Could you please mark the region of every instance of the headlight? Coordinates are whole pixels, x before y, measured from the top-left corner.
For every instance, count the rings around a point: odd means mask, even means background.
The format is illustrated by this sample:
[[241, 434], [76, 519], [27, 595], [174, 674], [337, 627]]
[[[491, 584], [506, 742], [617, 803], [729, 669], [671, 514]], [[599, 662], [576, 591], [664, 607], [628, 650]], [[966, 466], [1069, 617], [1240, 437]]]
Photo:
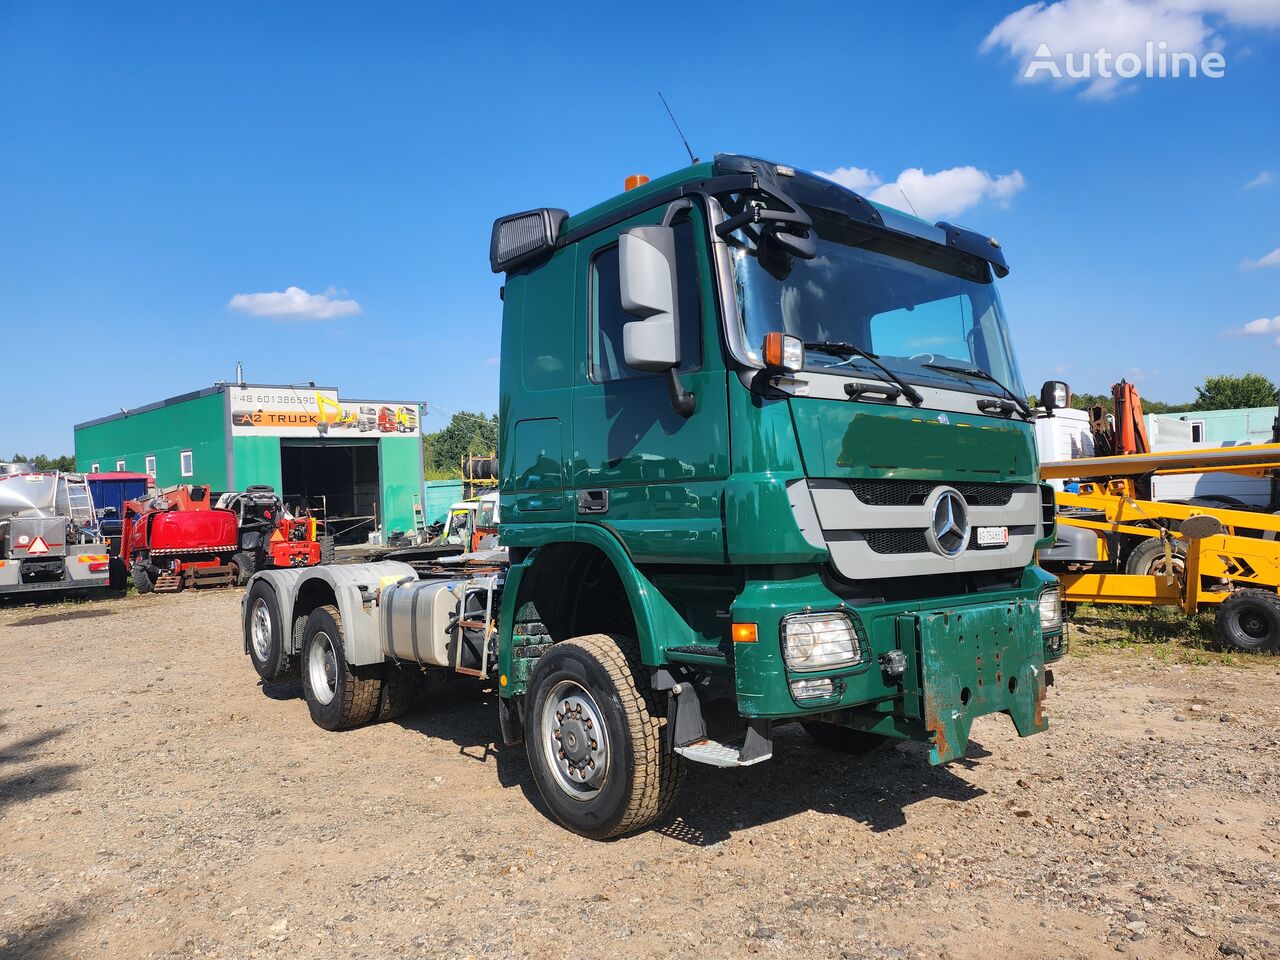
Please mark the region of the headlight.
[[1039, 606], [1042, 635], [1057, 632], [1062, 628], [1063, 620], [1062, 602], [1060, 588], [1057, 584], [1046, 588], [1039, 594]]
[[788, 669], [799, 671], [825, 670], [858, 662], [861, 658], [860, 642], [852, 622], [843, 613], [814, 613], [788, 616], [782, 622], [782, 648]]

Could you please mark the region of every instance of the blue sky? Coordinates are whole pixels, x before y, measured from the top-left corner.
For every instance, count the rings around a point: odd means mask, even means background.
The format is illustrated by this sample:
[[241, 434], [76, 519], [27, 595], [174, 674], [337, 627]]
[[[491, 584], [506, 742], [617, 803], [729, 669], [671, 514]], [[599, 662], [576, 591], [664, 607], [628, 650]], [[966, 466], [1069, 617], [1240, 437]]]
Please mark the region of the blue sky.
[[[1253, 369], [1280, 378], [1280, 138], [1275, 99], [1280, 86], [1280, 0], [1063, 0], [1051, 4], [926, 2], [724, 6], [564, 4], [71, 4], [11, 1], [0, 7], [0, 332], [4, 361], [0, 453], [71, 452], [73, 423], [231, 378], [240, 359], [251, 382], [319, 382], [351, 396], [419, 398], [446, 409], [496, 410], [500, 302], [486, 256], [494, 217], [541, 204], [579, 210], [619, 190], [627, 173], [663, 174], [687, 161], [654, 91], [663, 89], [697, 153], [746, 152], [845, 177], [890, 194], [900, 179], [912, 200], [1000, 238], [1013, 268], [1002, 289], [1027, 383], [1057, 376], [1092, 392], [1128, 375], [1149, 398], [1187, 401], [1204, 375]], [[1226, 57], [1222, 79], [1020, 80], [1040, 40], [1063, 49], [1139, 43], [1147, 37]]]

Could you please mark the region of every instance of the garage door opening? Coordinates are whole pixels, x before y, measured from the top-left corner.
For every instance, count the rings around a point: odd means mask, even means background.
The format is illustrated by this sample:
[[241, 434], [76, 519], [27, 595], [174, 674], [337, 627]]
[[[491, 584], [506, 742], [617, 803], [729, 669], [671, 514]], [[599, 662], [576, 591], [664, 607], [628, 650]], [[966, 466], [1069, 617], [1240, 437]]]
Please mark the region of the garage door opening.
[[338, 544], [366, 543], [369, 533], [379, 528], [381, 515], [379, 459], [377, 442], [301, 442], [284, 440], [281, 444], [281, 464], [284, 499], [291, 510], [299, 503], [306, 505], [316, 517], [326, 520], [325, 534], [334, 536]]

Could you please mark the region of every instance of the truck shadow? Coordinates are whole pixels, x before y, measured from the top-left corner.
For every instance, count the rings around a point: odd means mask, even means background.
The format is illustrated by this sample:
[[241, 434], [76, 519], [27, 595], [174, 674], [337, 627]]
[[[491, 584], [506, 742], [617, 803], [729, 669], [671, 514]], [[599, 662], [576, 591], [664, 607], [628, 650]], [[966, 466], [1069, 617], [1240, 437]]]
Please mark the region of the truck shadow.
[[[774, 755], [770, 761], [748, 768], [721, 770], [690, 763], [686, 782], [670, 818], [655, 829], [660, 834], [698, 847], [725, 841], [736, 831], [783, 820], [806, 811], [834, 814], [864, 824], [875, 832], [890, 831], [906, 824], [906, 811], [915, 803], [934, 798], [964, 803], [986, 794], [960, 775], [991, 754], [976, 741], [971, 741], [964, 757], [949, 766], [929, 767], [924, 745], [906, 742], [866, 756], [846, 756], [815, 745], [797, 724], [776, 729]], [[519, 789], [534, 807], [551, 819], [529, 771], [523, 744], [506, 747], [499, 740], [496, 690], [464, 679], [449, 683], [430, 703], [397, 721], [403, 727], [431, 738], [456, 743], [460, 755], [480, 763], [492, 763], [501, 786]]]

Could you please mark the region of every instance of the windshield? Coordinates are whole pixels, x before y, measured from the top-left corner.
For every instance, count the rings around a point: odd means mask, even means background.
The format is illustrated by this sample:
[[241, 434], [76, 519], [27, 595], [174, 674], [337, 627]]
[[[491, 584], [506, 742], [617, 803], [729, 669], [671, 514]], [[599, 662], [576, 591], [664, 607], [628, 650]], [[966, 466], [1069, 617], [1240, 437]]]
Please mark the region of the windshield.
[[[731, 234], [740, 321], [747, 346], [758, 352], [767, 332], [781, 331], [811, 343], [845, 343], [878, 356], [881, 362], [908, 382], [989, 394], [1002, 393], [995, 385], [936, 366], [982, 370], [1021, 398], [1026, 396], [1009, 341], [1005, 320], [988, 264], [925, 241], [891, 236], [824, 209], [805, 206], [815, 225], [818, 255], [810, 261], [792, 257], [766, 237], [759, 246], [739, 233]], [[812, 346], [805, 351], [805, 368], [884, 379], [871, 363], [861, 357], [825, 352]]]

